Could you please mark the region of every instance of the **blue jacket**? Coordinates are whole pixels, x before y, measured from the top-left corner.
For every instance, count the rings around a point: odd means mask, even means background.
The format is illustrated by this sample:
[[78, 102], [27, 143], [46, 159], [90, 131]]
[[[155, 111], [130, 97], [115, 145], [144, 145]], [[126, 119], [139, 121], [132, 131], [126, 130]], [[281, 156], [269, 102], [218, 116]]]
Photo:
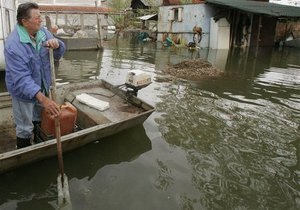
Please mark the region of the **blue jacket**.
[[[49, 55], [49, 50], [45, 47], [41, 46], [37, 51], [31, 43], [27, 43], [21, 42], [20, 38], [20, 34], [18, 32], [18, 25], [12, 32], [7, 39], [5, 43], [5, 49], [4, 49], [6, 68], [5, 66], [6, 74], [6, 85], [9, 93], [14, 97], [22, 101], [28, 102], [32, 102], [36, 101], [35, 96], [38, 92], [42, 90], [42, 82], [45, 87], [48, 91], [51, 84], [51, 71]], [[65, 46], [63, 42], [59, 40], [59, 45], [60, 47], [54, 50], [54, 59], [58, 60], [61, 58], [65, 50]], [[44, 36], [45, 41], [54, 38], [50, 32], [43, 28], [41, 28], [41, 32], [47, 36]]]

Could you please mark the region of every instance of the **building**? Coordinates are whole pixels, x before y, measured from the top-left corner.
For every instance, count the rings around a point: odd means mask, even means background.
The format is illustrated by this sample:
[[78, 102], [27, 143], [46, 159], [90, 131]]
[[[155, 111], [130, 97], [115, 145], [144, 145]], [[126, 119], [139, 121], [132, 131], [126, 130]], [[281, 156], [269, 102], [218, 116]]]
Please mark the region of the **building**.
[[5, 64], [4, 57], [4, 47], [5, 41], [11, 31], [13, 30], [16, 23], [16, 6], [14, 1], [5, 1], [1, 0], [0, 7], [0, 71], [4, 71]]
[[[165, 41], [168, 37], [172, 39], [174, 43], [184, 45], [186, 45], [190, 42], [194, 42], [200, 46], [198, 47], [209, 47], [210, 23], [210, 19], [213, 15], [214, 11], [212, 6], [208, 5], [203, 1], [192, 1], [188, 4], [182, 4], [177, 0], [164, 0], [163, 5], [159, 7], [158, 21], [158, 25], [157, 27], [158, 31], [157, 38], [158, 41]], [[195, 33], [193, 28], [200, 28], [202, 29], [201, 33]]]
[[229, 0], [205, 0], [208, 4], [214, 7], [217, 12], [215, 18], [225, 17], [231, 25], [230, 30], [230, 46], [236, 47], [261, 46], [273, 46], [277, 43], [284, 42], [288, 36], [292, 33], [298, 36], [300, 29], [300, 8], [298, 7], [289, 6], [271, 3], [264, 1]]
[[[190, 41], [197, 43], [200, 39], [199, 47], [207, 48], [209, 47], [221, 49], [228, 47], [272, 46], [276, 44], [284, 42], [290, 36], [296, 38], [300, 37], [300, 8], [289, 6], [271, 3], [266, 0], [249, 1], [245, 0], [208, 0], [204, 1], [194, 0], [189, 1], [171, 0], [164, 0], [163, 5], [159, 7], [158, 22], [158, 41], [164, 41], [168, 38], [172, 40], [175, 44], [187, 45]], [[193, 29], [198, 26], [202, 29], [201, 34], [201, 38]], [[212, 46], [217, 43], [222, 43], [226, 42], [226, 45], [222, 45]]]

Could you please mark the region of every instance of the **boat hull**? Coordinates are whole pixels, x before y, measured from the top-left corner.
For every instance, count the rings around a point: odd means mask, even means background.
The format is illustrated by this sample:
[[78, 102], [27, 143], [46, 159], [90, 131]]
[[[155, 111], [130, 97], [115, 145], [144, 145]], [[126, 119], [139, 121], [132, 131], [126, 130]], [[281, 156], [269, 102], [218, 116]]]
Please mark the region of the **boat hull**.
[[66, 50], [97, 50], [98, 48], [98, 39], [96, 38], [81, 38], [65, 37], [57, 36], [57, 38], [64, 42], [65, 46], [66, 46]]
[[[82, 88], [86, 90], [92, 90], [91, 87], [102, 85], [107, 92], [114, 90], [113, 94], [120, 96], [117, 101], [121, 100], [121, 98], [137, 108], [140, 113], [125, 113], [122, 117], [122, 113], [117, 114], [121, 116], [120, 120], [110, 117], [111, 122], [101, 123], [95, 124], [94, 118], [89, 119], [89, 114], [95, 115], [95, 110], [85, 107], [83, 115], [78, 117], [79, 120], [83, 119], [81, 123], [85, 128], [82, 129], [67, 135], [62, 136], [61, 140], [63, 152], [66, 152], [83, 146], [87, 144], [115, 134], [132, 127], [142, 124], [154, 110], [152, 106], [134, 96], [128, 97], [127, 93], [120, 89], [116, 88], [105, 82], [89, 82], [73, 86], [65, 87], [58, 89], [59, 96], [63, 96], [59, 100], [69, 100], [77, 92]], [[14, 149], [0, 154], [0, 173], [2, 173], [24, 165], [50, 157], [55, 156], [57, 153], [56, 139], [51, 139], [49, 140], [20, 149]], [[10, 127], [11, 121], [11, 109], [8, 104], [3, 103], [2, 107], [4, 111], [2, 113], [6, 112], [7, 121], [2, 120], [0, 123], [3, 123], [1, 128]], [[108, 118], [113, 115], [107, 109], [106, 117]], [[6, 94], [3, 101], [7, 103], [8, 99]], [[112, 112], [115, 112], [114, 107], [111, 106]], [[115, 107], [121, 107], [120, 103]], [[98, 113], [105, 115], [105, 112]], [[79, 108], [84, 105], [80, 104]], [[112, 101], [111, 105], [115, 105]], [[98, 116], [92, 116], [95, 118]]]
[[289, 47], [293, 47], [300, 48], [300, 38], [296, 38], [298, 39], [288, 40], [290, 41], [285, 41], [285, 46]]

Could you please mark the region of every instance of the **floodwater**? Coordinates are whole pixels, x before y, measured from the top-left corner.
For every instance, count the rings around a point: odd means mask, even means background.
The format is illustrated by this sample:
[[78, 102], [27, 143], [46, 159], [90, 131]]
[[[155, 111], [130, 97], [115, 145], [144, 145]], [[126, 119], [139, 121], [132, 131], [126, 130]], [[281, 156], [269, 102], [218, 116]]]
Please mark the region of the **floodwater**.
[[[249, 52], [237, 49], [230, 53], [226, 50], [212, 51], [205, 50], [197, 51], [188, 51], [183, 48], [165, 48], [159, 44], [148, 43], [140, 44], [120, 40], [118, 43], [112, 42], [106, 43], [104, 52], [68, 52], [61, 62], [57, 75], [60, 84], [101, 78], [116, 84], [124, 84], [127, 71], [133, 69], [141, 69], [152, 75], [153, 83], [139, 92], [138, 96], [156, 107], [156, 111], [141, 125], [111, 137], [106, 138], [64, 155], [65, 171], [69, 178], [70, 191], [73, 208], [78, 210], [109, 209], [147, 210], [160, 209], [168, 210], [183, 209], [300, 209], [300, 49], [251, 49]], [[0, 175], [0, 209], [55, 209], [57, 196], [56, 186], [57, 170], [57, 158], [52, 158]], [[224, 72], [224, 76], [211, 80], [193, 81], [171, 80], [161, 71], [169, 64], [175, 64], [189, 58], [196, 59], [200, 57], [207, 59]]]

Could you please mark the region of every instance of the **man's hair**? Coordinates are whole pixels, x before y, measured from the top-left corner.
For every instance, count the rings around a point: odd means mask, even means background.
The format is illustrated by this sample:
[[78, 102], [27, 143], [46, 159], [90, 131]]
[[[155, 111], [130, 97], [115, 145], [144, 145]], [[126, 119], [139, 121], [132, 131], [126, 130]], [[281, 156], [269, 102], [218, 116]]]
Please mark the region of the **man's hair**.
[[23, 19], [27, 19], [31, 18], [31, 14], [30, 13], [32, 9], [39, 9], [39, 8], [38, 4], [37, 4], [33, 2], [28, 2], [26, 3], [21, 4], [18, 6], [17, 13], [17, 20], [20, 25], [23, 25], [22, 20]]

